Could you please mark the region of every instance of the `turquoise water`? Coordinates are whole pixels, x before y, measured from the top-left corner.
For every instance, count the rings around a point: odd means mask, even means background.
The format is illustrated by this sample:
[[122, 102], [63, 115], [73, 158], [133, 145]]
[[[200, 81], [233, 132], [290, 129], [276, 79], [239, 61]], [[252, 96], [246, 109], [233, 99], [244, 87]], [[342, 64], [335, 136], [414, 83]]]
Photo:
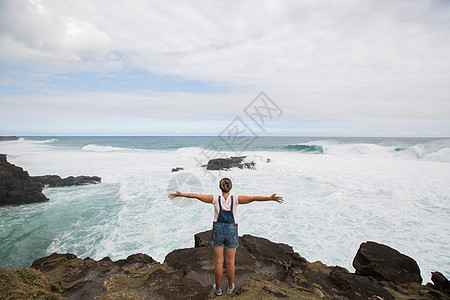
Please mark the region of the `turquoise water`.
[[[27, 267], [37, 258], [56, 252], [70, 252], [82, 257], [88, 256], [98, 259], [108, 256], [114, 259], [124, 258], [133, 253], [144, 252], [161, 262], [172, 249], [192, 246], [194, 233], [210, 229], [213, 215], [212, 206], [193, 201], [175, 202], [168, 199], [167, 194], [175, 189], [213, 194], [218, 192], [217, 184], [222, 175], [233, 179], [235, 193], [266, 195], [276, 192], [285, 198], [285, 204], [267, 203], [255, 203], [237, 208], [241, 234], [253, 234], [292, 245], [296, 251], [310, 261], [320, 260], [329, 265], [341, 265], [353, 271], [351, 263], [360, 243], [371, 240], [387, 244], [412, 257], [418, 262], [425, 282], [429, 281], [431, 271], [441, 271], [448, 277], [450, 273], [450, 265], [448, 253], [450, 235], [447, 229], [450, 223], [450, 140], [418, 138], [359, 138], [261, 137], [242, 143], [239, 147], [217, 137], [26, 137], [18, 141], [0, 142], [0, 153], [7, 153], [9, 161], [26, 169], [32, 175], [58, 174], [62, 176], [97, 175], [102, 177], [102, 184], [67, 188], [47, 188], [43, 191], [51, 201], [32, 205], [0, 207], [0, 265], [4, 267]], [[247, 155], [248, 159], [256, 162], [256, 170], [234, 170], [218, 172], [207, 172], [201, 166], [212, 156], [220, 154], [224, 156]], [[172, 167], [184, 167], [184, 172], [170, 173]]]

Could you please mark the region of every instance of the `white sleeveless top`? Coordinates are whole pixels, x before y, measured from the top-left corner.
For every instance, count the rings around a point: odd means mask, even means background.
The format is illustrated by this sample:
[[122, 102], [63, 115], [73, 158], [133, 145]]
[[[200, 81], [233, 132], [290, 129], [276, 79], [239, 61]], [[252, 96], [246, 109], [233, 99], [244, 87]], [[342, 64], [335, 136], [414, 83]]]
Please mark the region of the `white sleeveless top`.
[[[237, 218], [237, 207], [239, 203], [238, 198], [240, 197], [237, 195], [233, 195], [229, 194], [228, 198], [225, 199], [221, 194], [220, 196], [221, 200], [220, 203], [223, 211], [230, 211], [231, 207], [231, 196], [233, 196], [233, 202], [234, 200], [233, 207], [233, 214], [235, 222], [236, 223], [238, 223]], [[214, 205], [214, 222], [217, 222], [218, 217], [220, 209], [218, 199], [219, 199], [219, 195], [214, 195], [212, 204]]]

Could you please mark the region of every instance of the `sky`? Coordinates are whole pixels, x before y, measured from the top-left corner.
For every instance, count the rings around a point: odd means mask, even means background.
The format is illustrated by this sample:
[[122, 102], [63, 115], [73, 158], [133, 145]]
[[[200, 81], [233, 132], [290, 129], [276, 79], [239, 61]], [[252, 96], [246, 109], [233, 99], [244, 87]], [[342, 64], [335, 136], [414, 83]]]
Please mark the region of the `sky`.
[[37, 135], [218, 135], [237, 118], [254, 126], [245, 109], [257, 100], [261, 92], [279, 108], [279, 113], [269, 116], [260, 135], [321, 136], [413, 136], [450, 137], [450, 0], [395, 1], [391, 0], [289, 1], [159, 1], [137, 0], [118, 1], [100, 0], [0, 0], [0, 135], [32, 136]]

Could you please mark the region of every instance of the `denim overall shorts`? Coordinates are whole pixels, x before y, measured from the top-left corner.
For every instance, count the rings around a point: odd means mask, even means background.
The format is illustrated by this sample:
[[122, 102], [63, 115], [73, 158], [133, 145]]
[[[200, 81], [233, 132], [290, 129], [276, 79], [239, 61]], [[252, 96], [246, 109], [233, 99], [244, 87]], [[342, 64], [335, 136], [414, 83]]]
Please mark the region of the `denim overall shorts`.
[[234, 203], [233, 196], [231, 196], [231, 207], [230, 211], [223, 211], [220, 200], [222, 199], [220, 195], [218, 200], [219, 204], [219, 213], [218, 217], [217, 222], [213, 222], [213, 227], [211, 236], [210, 243], [213, 247], [220, 247], [224, 246], [230, 249], [234, 249], [238, 247], [238, 225], [235, 221], [233, 213], [233, 207]]

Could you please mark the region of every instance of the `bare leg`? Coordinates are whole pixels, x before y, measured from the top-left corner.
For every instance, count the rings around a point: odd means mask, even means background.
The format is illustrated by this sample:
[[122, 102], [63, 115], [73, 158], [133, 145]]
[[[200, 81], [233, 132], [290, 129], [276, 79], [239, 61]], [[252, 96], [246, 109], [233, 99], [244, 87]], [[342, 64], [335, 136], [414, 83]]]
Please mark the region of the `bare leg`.
[[[228, 282], [228, 288], [231, 289], [234, 281], [235, 271], [235, 257], [236, 249], [232, 249], [226, 248], [225, 253], [226, 266], [226, 270]], [[217, 263], [216, 266], [217, 268]]]
[[221, 246], [223, 247], [212, 247], [214, 248], [215, 268], [215, 279], [216, 289], [221, 289], [221, 283], [223, 272], [223, 261], [224, 263], [223, 248], [225, 247]]

